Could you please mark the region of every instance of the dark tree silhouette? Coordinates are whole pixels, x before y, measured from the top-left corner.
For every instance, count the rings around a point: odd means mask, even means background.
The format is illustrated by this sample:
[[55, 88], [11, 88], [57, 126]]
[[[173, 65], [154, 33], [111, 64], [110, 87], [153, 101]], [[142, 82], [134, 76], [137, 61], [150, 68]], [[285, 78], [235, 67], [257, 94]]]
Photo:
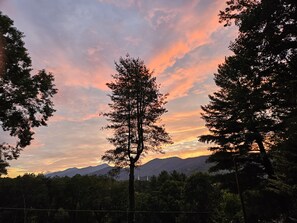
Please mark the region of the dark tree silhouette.
[[53, 83], [54, 79], [53, 75], [43, 70], [39, 71], [36, 75], [31, 75], [32, 69], [31, 60], [25, 47], [22, 38], [25, 36], [13, 26], [13, 21], [9, 18], [0, 12], [0, 109], [0, 124], [3, 130], [9, 132], [10, 136], [17, 138], [15, 146], [5, 142], [0, 142], [0, 175], [7, 173], [6, 168], [8, 165], [7, 160], [17, 159], [21, 150], [30, 144], [34, 134], [33, 127], [45, 126], [48, 119], [54, 113], [53, 104], [51, 99], [57, 91]]
[[156, 82], [156, 79], [141, 60], [132, 58], [127, 55], [125, 58], [120, 58], [119, 63], [115, 63], [117, 73], [113, 75], [114, 81], [106, 84], [112, 91], [110, 96], [111, 100], [110, 107], [112, 111], [102, 114], [107, 117], [110, 123], [106, 128], [113, 130], [113, 137], [108, 139], [110, 143], [114, 145], [115, 148], [107, 151], [102, 158], [103, 160], [114, 163], [118, 167], [129, 167], [130, 172], [129, 177], [129, 209], [128, 222], [134, 222], [135, 197], [134, 193], [134, 169], [139, 162], [141, 157], [150, 151], [160, 152], [163, 144], [171, 143], [170, 138], [163, 125], [159, 124], [161, 115], [168, 111], [164, 107], [167, 97], [159, 92], [159, 87]]
[[[242, 168], [256, 168], [260, 171], [262, 165], [270, 178], [274, 173], [271, 163], [266, 153], [264, 140], [272, 137], [271, 128], [276, 125], [268, 114], [270, 109], [270, 104], [265, 101], [267, 95], [263, 89], [264, 87], [262, 78], [256, 74], [257, 70], [249, 67], [249, 62], [247, 57], [243, 58], [239, 56], [234, 56], [226, 59], [225, 63], [219, 66], [218, 73], [214, 75], [216, 84], [221, 89], [210, 96], [210, 103], [202, 108], [204, 112], [201, 117], [206, 121], [206, 125], [211, 133], [200, 137], [200, 141], [205, 142], [211, 142], [218, 145], [210, 148], [210, 150], [216, 152], [210, 157], [210, 161], [219, 161], [216, 165], [212, 167], [212, 170], [230, 169], [234, 169], [233, 160], [233, 156], [237, 155], [237, 160]], [[259, 151], [259, 153], [249, 153], [252, 151]], [[246, 161], [252, 161], [248, 166]], [[256, 75], [253, 78], [252, 74]]]
[[[277, 123], [272, 130], [277, 134], [270, 140], [273, 150], [272, 154], [274, 161], [275, 171], [279, 182], [276, 182], [275, 188], [279, 187], [279, 183], [285, 183], [279, 189], [279, 191], [291, 191], [287, 188], [296, 188], [297, 182], [296, 176], [297, 162], [297, 145], [296, 141], [297, 129], [297, 28], [297, 2], [294, 0], [265, 0], [257, 1], [247, 0], [241, 1], [238, 0], [234, 1], [228, 1], [228, 5], [226, 9], [220, 13], [222, 21], [226, 21], [228, 26], [233, 20], [238, 25], [241, 33], [232, 47], [235, 54], [245, 56], [246, 48], [255, 49], [258, 53], [254, 60], [262, 64], [260, 75], [266, 76], [266, 82], [269, 87], [264, 90], [270, 95], [265, 99], [271, 106], [270, 114]], [[291, 189], [295, 205], [291, 210], [296, 210], [297, 204], [296, 190]], [[297, 218], [297, 212], [293, 211], [287, 215]], [[250, 44], [255, 41], [258, 44]]]
[[[266, 172], [270, 177], [274, 175], [274, 171], [267, 153], [280, 140], [285, 137], [287, 130], [287, 119], [296, 113], [296, 83], [297, 78], [296, 73], [296, 1], [286, 0], [265, 0], [259, 1], [253, 0], [233, 1], [227, 1], [227, 6], [225, 10], [220, 12], [220, 20], [229, 26], [234, 20], [239, 29], [239, 37], [229, 46], [235, 55], [226, 59], [225, 63], [219, 67], [218, 73], [215, 77], [216, 83], [221, 89], [210, 97], [211, 103], [203, 107], [204, 112], [203, 116], [211, 133], [199, 138], [204, 142], [214, 142], [220, 146], [211, 148], [214, 153], [209, 160], [218, 161], [217, 169], [223, 168], [228, 161], [228, 168], [232, 168], [232, 153], [238, 153], [245, 159], [238, 159], [245, 166], [250, 165], [252, 161], [261, 162]], [[257, 147], [261, 155], [252, 154], [246, 155]]]
[[[290, 187], [282, 185], [279, 181], [284, 178], [283, 182], [296, 186], [296, 162], [297, 152], [296, 148], [297, 80], [296, 70], [297, 58], [297, 23], [296, 18], [297, 2], [292, 0], [228, 0], [226, 9], [220, 12], [220, 20], [227, 26], [235, 22], [239, 29], [239, 34], [235, 41], [229, 45], [235, 56], [226, 58], [225, 63], [219, 66], [218, 72], [215, 76], [215, 83], [219, 86], [219, 90], [210, 96], [210, 103], [202, 108], [204, 112], [202, 116], [205, 121], [210, 133], [200, 137], [200, 141], [216, 144], [210, 148], [213, 152], [209, 160], [215, 162], [214, 170], [234, 170], [232, 161], [235, 157], [238, 165], [239, 174], [245, 181], [244, 185], [245, 189], [250, 189], [247, 184], [254, 183], [257, 192], [267, 200], [273, 196], [267, 195], [269, 191], [278, 189], [282, 195], [285, 189]], [[268, 175], [269, 179], [263, 178], [263, 171]], [[245, 180], [247, 176], [254, 176], [247, 181]], [[258, 153], [249, 153], [255, 149]], [[287, 215], [282, 212], [283, 217]], [[274, 214], [279, 213], [273, 210]], [[295, 207], [297, 202], [295, 197]]]

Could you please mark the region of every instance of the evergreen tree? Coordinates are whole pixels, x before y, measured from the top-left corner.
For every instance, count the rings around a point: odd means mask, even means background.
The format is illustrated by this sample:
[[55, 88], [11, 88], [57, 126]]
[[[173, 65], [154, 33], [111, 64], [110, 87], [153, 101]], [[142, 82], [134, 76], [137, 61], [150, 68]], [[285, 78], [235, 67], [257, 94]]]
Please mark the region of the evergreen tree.
[[[239, 29], [239, 34], [235, 41], [230, 45], [230, 49], [234, 52], [234, 56], [226, 58], [225, 63], [219, 66], [218, 74], [215, 74], [215, 81], [219, 88], [210, 98], [210, 103], [202, 108], [204, 112], [202, 116], [205, 121], [210, 133], [200, 137], [201, 141], [216, 144], [210, 148], [213, 152], [209, 160], [217, 163], [212, 170], [233, 170], [233, 159], [239, 164], [239, 175], [243, 177], [252, 174], [255, 180], [248, 180], [259, 186], [264, 173], [270, 176], [269, 187], [263, 189], [263, 197], [267, 191], [276, 189], [278, 183], [272, 184], [271, 182], [278, 182], [282, 177], [284, 184], [296, 185], [296, 158], [297, 151], [296, 147], [297, 75], [296, 71], [297, 57], [297, 2], [292, 0], [228, 0], [226, 9], [220, 12], [220, 20], [227, 26], [235, 22]], [[286, 188], [289, 188], [283, 185], [277, 189]], [[255, 150], [261, 153], [250, 153]], [[276, 214], [276, 210], [270, 212]], [[266, 172], [261, 173], [262, 169]]]
[[221, 22], [226, 22], [226, 25], [230, 25], [233, 19], [239, 28], [240, 33], [237, 39], [230, 47], [235, 54], [244, 57], [254, 51], [255, 53], [252, 66], [256, 63], [261, 64], [259, 75], [263, 77], [270, 88], [265, 89], [271, 96], [265, 100], [270, 99], [270, 104], [276, 117], [280, 122], [284, 121], [286, 116], [296, 108], [297, 87], [296, 86], [297, 76], [296, 72], [297, 52], [297, 3], [293, 0], [263, 0], [259, 1], [253, 0], [236, 1], [232, 0], [227, 2], [228, 7], [220, 13]]
[[[276, 124], [267, 113], [269, 113], [270, 105], [265, 100], [266, 96], [262, 83], [261, 76], [257, 75], [257, 68], [250, 68], [248, 58], [243, 58], [239, 56], [233, 56], [226, 59], [225, 63], [219, 66], [218, 72], [215, 76], [215, 84], [221, 88], [210, 97], [210, 104], [201, 107], [205, 113], [201, 115], [206, 122], [206, 126], [209, 128], [210, 134], [204, 135], [200, 137], [200, 141], [218, 144], [209, 149], [215, 153], [210, 157], [210, 161], [218, 161], [216, 165], [211, 168], [215, 171], [224, 169], [229, 170], [234, 168], [233, 160], [235, 155], [240, 168], [239, 170], [257, 169], [256, 174], [264, 175], [263, 169], [269, 176], [273, 176], [274, 172], [272, 166], [265, 149], [265, 141], [272, 137], [271, 128]], [[258, 153], [250, 153], [255, 150]], [[254, 162], [247, 162], [252, 160]]]
[[16, 138], [15, 146], [5, 142], [0, 142], [0, 174], [6, 174], [7, 160], [17, 159], [22, 149], [29, 145], [32, 140], [34, 132], [32, 128], [41, 126], [45, 126], [48, 119], [54, 113], [53, 104], [51, 99], [57, 91], [53, 83], [54, 79], [53, 75], [43, 70], [32, 76], [32, 69], [31, 60], [25, 47], [22, 38], [25, 36], [13, 26], [13, 21], [9, 18], [0, 12], [0, 109], [0, 124], [3, 131], [7, 131], [11, 136]]
[[166, 95], [159, 93], [159, 87], [156, 82], [156, 78], [152, 76], [152, 72], [149, 71], [141, 60], [132, 58], [128, 56], [125, 58], [120, 58], [119, 63], [115, 63], [117, 73], [113, 75], [114, 82], [106, 83], [113, 93], [110, 95], [111, 101], [110, 105], [111, 111], [104, 114], [110, 123], [106, 128], [113, 130], [113, 137], [108, 139], [110, 143], [114, 145], [114, 149], [106, 151], [102, 159], [106, 161], [114, 163], [118, 167], [129, 167], [130, 172], [129, 177], [129, 209], [128, 222], [134, 222], [134, 211], [135, 207], [134, 188], [134, 169], [144, 155], [150, 151], [160, 152], [162, 144], [172, 143], [170, 138], [163, 125], [159, 125], [159, 120], [162, 114], [166, 113], [164, 106], [166, 102]]
[[[215, 152], [210, 160], [227, 162], [227, 160], [231, 169], [233, 153], [245, 154], [244, 159], [238, 159], [244, 166], [256, 160], [250, 156], [257, 158], [255, 154], [245, 155], [250, 151], [254, 150], [256, 144], [260, 153], [260, 160], [270, 178], [275, 174], [267, 154], [272, 146], [285, 136], [287, 131], [286, 120], [293, 115], [296, 108], [296, 83], [297, 78], [296, 73], [296, 2], [277, 0], [272, 1], [264, 0], [260, 1], [248, 0], [241, 1], [237, 0], [227, 1], [227, 8], [220, 12], [221, 23], [226, 21], [225, 25], [229, 25], [234, 20], [240, 31], [238, 38], [229, 46], [235, 55], [226, 59], [225, 63], [219, 67], [219, 71], [215, 76], [215, 82], [221, 89], [210, 97], [210, 104], [202, 107], [204, 111], [203, 115], [211, 134], [200, 137], [200, 141], [217, 143], [220, 147], [212, 147], [211, 150]], [[221, 162], [216, 165], [220, 170]]]

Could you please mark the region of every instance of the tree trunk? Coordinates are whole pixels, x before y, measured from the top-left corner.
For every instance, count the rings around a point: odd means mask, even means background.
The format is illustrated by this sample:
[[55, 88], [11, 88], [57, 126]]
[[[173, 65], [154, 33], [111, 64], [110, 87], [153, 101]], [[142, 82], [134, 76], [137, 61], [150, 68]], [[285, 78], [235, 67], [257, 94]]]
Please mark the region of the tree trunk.
[[132, 164], [130, 164], [129, 182], [129, 201], [128, 218], [128, 223], [134, 223], [135, 221], [135, 212], [134, 214], [135, 208], [135, 196], [134, 179], [134, 171], [135, 167], [134, 163]]
[[262, 141], [261, 139], [257, 139], [256, 142], [258, 145], [260, 152], [260, 153], [262, 160], [265, 170], [269, 177], [270, 178], [274, 178], [275, 176], [274, 177], [274, 172], [270, 159], [268, 157]]
[[236, 183], [238, 192], [240, 199], [242, 209], [244, 220], [245, 223], [247, 223], [247, 218], [244, 202], [242, 192], [240, 188], [240, 186], [238, 176], [238, 168], [237, 164], [236, 157], [233, 157], [233, 161], [235, 170]]

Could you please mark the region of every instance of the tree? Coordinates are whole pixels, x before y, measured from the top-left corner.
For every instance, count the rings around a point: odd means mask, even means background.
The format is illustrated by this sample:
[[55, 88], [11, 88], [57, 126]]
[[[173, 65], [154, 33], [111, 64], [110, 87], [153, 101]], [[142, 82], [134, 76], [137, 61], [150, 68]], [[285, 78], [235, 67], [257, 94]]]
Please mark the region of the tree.
[[[203, 107], [204, 113], [203, 117], [212, 133], [207, 136], [201, 136], [200, 141], [220, 143], [220, 149], [214, 147], [212, 151], [218, 151], [226, 157], [228, 149], [230, 153], [230, 143], [240, 150], [232, 150], [243, 154], [254, 149], [253, 141], [257, 143], [266, 173], [270, 176], [275, 174], [266, 152], [286, 134], [286, 120], [293, 114], [296, 107], [296, 83], [296, 60], [296, 28], [296, 2], [288, 0], [261, 1], [249, 0], [227, 1], [227, 8], [220, 12], [220, 20], [228, 25], [234, 20], [240, 31], [238, 38], [229, 46], [235, 55], [226, 59], [225, 63], [220, 66], [215, 78], [216, 83], [221, 89], [210, 97], [211, 101], [209, 105]], [[216, 152], [213, 157], [220, 155]], [[229, 162], [232, 158], [229, 153]]]
[[[211, 133], [200, 137], [200, 141], [205, 142], [211, 142], [217, 144], [209, 149], [215, 153], [208, 159], [211, 161], [219, 162], [210, 169], [215, 171], [224, 169], [229, 170], [234, 168], [233, 159], [235, 154], [241, 171], [247, 172], [250, 168], [257, 168], [257, 173], [261, 172], [262, 166], [268, 176], [272, 177], [274, 173], [272, 166], [265, 149], [265, 140], [272, 137], [271, 129], [276, 124], [267, 113], [271, 107], [265, 100], [267, 96], [263, 89], [264, 87], [262, 77], [257, 75], [257, 71], [258, 67], [250, 68], [249, 57], [232, 56], [226, 59], [225, 63], [219, 66], [218, 72], [215, 76], [215, 84], [221, 88], [210, 97], [210, 102], [207, 106], [202, 106], [204, 113], [201, 117], [206, 121], [206, 125]], [[252, 151], [258, 151], [261, 153], [249, 153]], [[254, 162], [247, 162], [252, 160]]]
[[[226, 58], [225, 63], [219, 66], [218, 72], [215, 76], [215, 83], [221, 88], [210, 97], [210, 103], [202, 108], [204, 112], [202, 116], [205, 121], [210, 133], [199, 137], [201, 141], [217, 144], [209, 149], [214, 151], [209, 160], [217, 163], [212, 170], [219, 170], [224, 169], [233, 170], [232, 160], [236, 153], [236, 160], [239, 165], [240, 175], [251, 173], [257, 178], [264, 180], [261, 165], [269, 178], [274, 180], [279, 179], [280, 171], [293, 183], [296, 167], [296, 140], [297, 82], [296, 68], [297, 56], [296, 26], [297, 26], [296, 16], [297, 2], [292, 0], [228, 0], [226, 9], [220, 12], [220, 20], [227, 26], [235, 22], [239, 29], [239, 34], [235, 41], [230, 45], [230, 49], [234, 52], [233, 56]], [[261, 181], [253, 180], [254, 185], [259, 186]], [[261, 153], [251, 153], [255, 149]], [[271, 152], [272, 148], [276, 151]]]
[[119, 63], [115, 63], [117, 73], [112, 76], [114, 81], [106, 84], [112, 91], [110, 96], [111, 100], [110, 107], [112, 111], [102, 114], [107, 117], [110, 124], [105, 127], [113, 131], [113, 137], [108, 138], [109, 142], [114, 145], [115, 149], [107, 150], [101, 159], [113, 163], [118, 167], [125, 167], [129, 166], [129, 207], [128, 222], [134, 222], [134, 216], [135, 203], [134, 192], [134, 169], [139, 163], [142, 157], [150, 151], [161, 152], [161, 145], [171, 143], [170, 138], [163, 125], [159, 123], [161, 115], [168, 111], [164, 107], [167, 95], [164, 95], [159, 92], [159, 87], [156, 82], [156, 78], [152, 76], [152, 72], [148, 70], [143, 61], [131, 57], [128, 55], [124, 58], [120, 58]]
[[200, 223], [209, 222], [221, 222], [222, 220], [219, 215], [218, 211], [218, 207], [220, 202], [220, 192], [214, 185], [212, 181], [212, 177], [206, 174], [200, 173], [195, 173], [188, 177], [185, 183], [184, 190], [184, 197], [185, 207], [187, 211], [192, 211], [194, 214], [196, 211], [196, 215], [189, 215], [183, 222], [202, 222]]
[[13, 26], [13, 21], [8, 17], [4, 15], [0, 11], [0, 108], [0, 124], [3, 131], [8, 131], [11, 136], [16, 138], [15, 146], [3, 141], [0, 145], [0, 175], [7, 173], [6, 168], [8, 165], [7, 160], [17, 159], [21, 150], [30, 144], [33, 138], [34, 131], [33, 130], [34, 127], [45, 126], [48, 119], [54, 112], [53, 105], [51, 98], [58, 92], [53, 82], [54, 78], [52, 74], [48, 73], [44, 70], [40, 70], [37, 74], [32, 75], [32, 70], [31, 60], [25, 47], [22, 38], [25, 36]]
[[252, 50], [257, 53], [252, 61], [260, 63], [262, 67], [261, 74], [266, 77], [266, 82], [269, 82], [271, 87], [268, 89], [270, 93], [271, 106], [275, 114], [284, 122], [286, 116], [296, 109], [296, 83], [297, 79], [296, 74], [297, 48], [297, 43], [296, 39], [297, 33], [296, 29], [297, 21], [296, 9], [297, 5], [296, 1], [292, 0], [243, 0], [227, 1], [227, 8], [220, 12], [220, 16], [221, 22], [226, 22], [226, 25], [230, 25], [233, 20], [239, 28], [240, 34], [236, 40], [231, 46], [232, 51], [237, 55], [241, 54], [243, 57]]

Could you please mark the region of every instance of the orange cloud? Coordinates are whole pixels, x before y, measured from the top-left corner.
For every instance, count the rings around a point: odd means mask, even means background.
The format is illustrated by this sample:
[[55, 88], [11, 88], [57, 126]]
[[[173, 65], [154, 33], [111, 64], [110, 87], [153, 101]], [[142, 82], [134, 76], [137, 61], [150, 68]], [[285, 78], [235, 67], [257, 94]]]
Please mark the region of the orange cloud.
[[[169, 94], [169, 111], [163, 118], [167, 130], [171, 135], [175, 143], [164, 148], [166, 155], [149, 154], [144, 161], [157, 157], [179, 156], [184, 158], [194, 156], [208, 154], [207, 146], [197, 142], [197, 136], [207, 132], [203, 122], [200, 117], [200, 104], [206, 101], [206, 95], [212, 91], [213, 87], [210, 82], [210, 76], [217, 69], [217, 65], [223, 61], [226, 51], [211, 51], [228, 47], [227, 43], [230, 33], [226, 36], [219, 31], [223, 28], [218, 22], [217, 12], [224, 7], [225, 2], [220, 0], [206, 1], [195, 0], [183, 1], [141, 1], [137, 0], [119, 1], [98, 0], [86, 3], [74, 2], [70, 9], [67, 3], [61, 2], [58, 6], [49, 4], [45, 0], [24, 8], [24, 2], [11, 3], [7, 0], [2, 11], [9, 10], [18, 27], [26, 34], [26, 42], [34, 63], [38, 67], [45, 68], [54, 74], [59, 92], [54, 99], [57, 111], [51, 119], [47, 128], [38, 129], [35, 136], [37, 143], [25, 149], [19, 159], [11, 163], [10, 174], [15, 174], [28, 172], [54, 171], [76, 166], [80, 167], [100, 164], [100, 157], [106, 149], [112, 147], [105, 138], [112, 133], [99, 131], [104, 122], [98, 115], [101, 111], [107, 111], [108, 96], [105, 96], [107, 89], [105, 83], [111, 81], [111, 74], [115, 73], [113, 61], [128, 53], [146, 60], [148, 67], [159, 75], [161, 85]], [[53, 7], [46, 14], [35, 9]], [[9, 6], [16, 9], [15, 13]], [[224, 42], [220, 40], [225, 37]], [[55, 10], [57, 6], [60, 10]]]
[[218, 64], [222, 63], [224, 59], [224, 58], [220, 57], [218, 58], [214, 58], [210, 60], [205, 60], [194, 65], [195, 66], [183, 68], [178, 69], [175, 73], [172, 74], [170, 78], [164, 81], [163, 86], [169, 89], [170, 94], [169, 95], [169, 100], [187, 95], [188, 90], [193, 87], [194, 83], [201, 82], [207, 78], [208, 77], [207, 75], [214, 73], [217, 68]]
[[156, 158], [160, 158], [162, 159], [176, 156], [177, 157], [184, 158], [182, 159], [188, 158], [201, 156], [206, 155], [210, 155], [211, 153], [210, 151], [206, 150], [198, 150], [199, 149], [195, 150], [179, 151], [166, 152], [165, 154], [153, 154], [148, 156], [143, 159], [143, 163], [145, 163], [151, 160], [152, 159]]
[[165, 49], [156, 55], [153, 56], [149, 63], [149, 67], [155, 68], [153, 69], [156, 70], [156, 73], [160, 73], [162, 72], [168, 67], [172, 66], [175, 62], [178, 59], [185, 55], [185, 53], [189, 51], [190, 49], [188, 45], [184, 42], [183, 41], [179, 41], [173, 43]]
[[84, 69], [77, 66], [66, 60], [64, 60], [64, 62], [55, 67], [51, 67], [50, 66], [49, 71], [55, 74], [56, 81], [59, 88], [59, 84], [62, 88], [63, 85], [67, 86], [84, 87], [93, 87], [98, 88], [103, 90], [107, 90], [106, 83], [111, 79], [110, 75], [114, 72], [112, 68], [105, 66], [94, 68], [94, 70], [90, 71]]
[[14, 178], [21, 175], [23, 175], [28, 171], [26, 171], [22, 168], [9, 167], [8, 169], [8, 173], [7, 177]]
[[168, 131], [174, 142], [174, 143], [178, 143], [191, 141], [196, 139], [199, 134], [201, 134], [201, 132], [205, 131], [205, 127], [201, 124], [200, 114], [200, 110], [195, 110], [193, 111], [182, 111], [174, 113], [167, 114], [163, 119], [166, 126], [166, 130]]
[[[142, 161], [142, 163], [145, 163], [155, 158], [160, 158], [162, 159], [172, 157], [179, 157], [184, 159], [187, 158], [200, 156], [205, 155], [210, 155], [211, 153], [208, 149], [207, 151], [208, 146], [206, 145], [202, 145], [198, 143], [197, 139], [195, 139], [193, 140], [188, 142], [189, 146], [187, 146], [185, 147], [183, 143], [181, 143], [177, 145], [174, 146], [178, 148], [173, 149], [169, 147], [164, 149], [165, 151], [166, 152], [162, 154], [158, 153], [151, 153], [144, 157]], [[191, 148], [187, 148], [190, 147], [191, 145]]]
[[[226, 3], [222, 1], [216, 1], [214, 5], [203, 12], [202, 14], [198, 16], [195, 10], [195, 3], [189, 4], [178, 13], [183, 13], [183, 16], [179, 22], [175, 26], [176, 33], [180, 35], [177, 40], [162, 48], [157, 50], [151, 57], [149, 62], [149, 66], [155, 69], [157, 73], [161, 73], [167, 68], [173, 65], [177, 59], [181, 58], [195, 48], [203, 45], [207, 43], [211, 42], [211, 34], [217, 30], [222, 25], [218, 23], [217, 12], [216, 14], [212, 13], [215, 11], [218, 12], [223, 6]], [[185, 10], [188, 13], [184, 14]]]

